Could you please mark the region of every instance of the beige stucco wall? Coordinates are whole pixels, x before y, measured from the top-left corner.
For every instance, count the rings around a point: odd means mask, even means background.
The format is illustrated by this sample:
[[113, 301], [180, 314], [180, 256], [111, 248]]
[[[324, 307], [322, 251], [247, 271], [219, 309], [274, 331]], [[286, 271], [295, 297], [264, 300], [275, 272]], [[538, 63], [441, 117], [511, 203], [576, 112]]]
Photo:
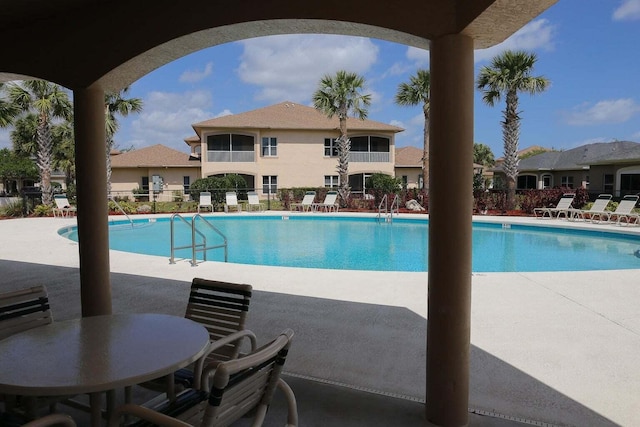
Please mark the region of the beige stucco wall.
[[402, 178], [402, 176], [407, 176], [407, 189], [419, 188], [420, 178], [422, 175], [422, 167], [395, 167], [395, 178]]
[[[234, 173], [254, 175], [257, 192], [262, 192], [262, 176], [277, 176], [279, 188], [302, 187], [319, 187], [324, 186], [324, 175], [338, 175], [336, 169], [338, 161], [337, 157], [324, 157], [324, 139], [338, 136], [337, 132], [332, 135], [324, 131], [264, 131], [242, 132], [235, 130], [227, 130], [219, 129], [214, 131], [203, 132], [202, 141], [202, 176], [209, 176], [222, 173]], [[206, 139], [208, 135], [225, 132], [238, 133], [255, 136], [255, 162], [206, 162]], [[390, 138], [390, 145], [389, 162], [380, 162], [362, 163], [353, 161], [349, 163], [349, 174], [364, 173], [382, 173], [394, 175], [394, 133], [370, 133], [376, 135]], [[277, 157], [261, 157], [261, 141], [263, 137], [277, 137]], [[365, 135], [355, 133], [351, 136]]]
[[200, 177], [200, 168], [177, 168], [117, 168], [112, 170], [112, 178], [111, 180], [112, 194], [131, 197], [133, 189], [141, 186], [143, 175], [149, 178], [150, 188], [152, 185], [152, 175], [159, 175], [163, 180], [163, 189], [157, 196], [157, 201], [169, 201], [173, 200], [173, 190], [183, 192], [183, 176], [189, 176], [191, 184]]

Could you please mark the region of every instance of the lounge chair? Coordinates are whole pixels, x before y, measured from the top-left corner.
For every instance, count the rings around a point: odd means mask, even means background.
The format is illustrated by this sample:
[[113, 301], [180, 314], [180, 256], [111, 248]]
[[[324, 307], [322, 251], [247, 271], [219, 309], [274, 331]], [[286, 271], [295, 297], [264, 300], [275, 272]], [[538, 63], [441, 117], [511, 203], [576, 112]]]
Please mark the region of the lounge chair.
[[321, 203], [313, 203], [313, 211], [325, 210], [323, 211], [327, 212], [333, 211], [337, 213], [338, 209], [337, 199], [338, 195], [337, 191], [328, 191], [323, 202]]
[[572, 221], [583, 220], [589, 220], [593, 222], [597, 218], [601, 218], [607, 215], [606, 208], [612, 198], [612, 194], [600, 194], [596, 199], [590, 209], [569, 209], [567, 219]]
[[303, 200], [299, 203], [291, 204], [291, 210], [293, 211], [312, 212], [316, 193], [315, 191], [307, 191], [304, 196]]
[[238, 202], [237, 196], [236, 192], [231, 191], [233, 192], [226, 192], [225, 212], [229, 212], [231, 208], [235, 208], [236, 212], [240, 212], [242, 210], [241, 206]]
[[575, 197], [575, 193], [564, 193], [561, 198], [555, 207], [546, 207], [534, 208], [534, 215], [538, 218], [560, 218], [563, 214], [566, 219], [567, 217], [567, 213], [570, 208], [573, 201]]
[[607, 212], [607, 219], [600, 222], [614, 222], [618, 225], [629, 225], [632, 219], [634, 224], [639, 225], [640, 215], [633, 213], [633, 209], [635, 208], [639, 198], [639, 195], [626, 195], [619, 203], [615, 210], [611, 212]]
[[62, 218], [66, 217], [70, 217], [74, 216], [77, 210], [76, 207], [72, 206], [68, 200], [67, 196], [64, 194], [54, 194], [54, 199], [56, 206], [52, 209], [54, 217], [58, 216]]
[[200, 213], [200, 209], [203, 208], [211, 209], [211, 212], [213, 212], [213, 206], [212, 202], [211, 193], [209, 192], [201, 192], [199, 196], [199, 202], [197, 210], [199, 214]]
[[[252, 289], [252, 285], [223, 282], [198, 278], [192, 280], [190, 295], [184, 317], [204, 325], [209, 333], [211, 344], [204, 358], [197, 363], [191, 368], [183, 368], [173, 374], [175, 384], [181, 389], [199, 387], [200, 373], [204, 364], [230, 360], [238, 357], [242, 345], [248, 341], [251, 350], [256, 349], [256, 336], [250, 331], [245, 329]], [[140, 384], [145, 388], [161, 392], [167, 390], [167, 377]]]
[[173, 426], [220, 426], [228, 426], [240, 418], [249, 416], [253, 418], [251, 425], [255, 427], [263, 425], [270, 404], [277, 387], [283, 391], [288, 403], [287, 426], [294, 427], [298, 425], [297, 407], [294, 392], [280, 377], [291, 342], [294, 331], [287, 329], [272, 341], [254, 352], [240, 358], [216, 364], [209, 364], [203, 372], [201, 390], [189, 389], [182, 393], [176, 400], [177, 404], [168, 404], [156, 411], [146, 407], [131, 404], [127, 404], [117, 407], [110, 419], [109, 427], [119, 427], [122, 417], [131, 416], [150, 422], [154, 425]]
[[258, 212], [262, 212], [266, 209], [264, 209], [264, 205], [260, 202], [258, 194], [254, 191], [251, 191], [247, 193], [248, 197], [248, 205], [247, 210], [250, 211], [257, 210]]

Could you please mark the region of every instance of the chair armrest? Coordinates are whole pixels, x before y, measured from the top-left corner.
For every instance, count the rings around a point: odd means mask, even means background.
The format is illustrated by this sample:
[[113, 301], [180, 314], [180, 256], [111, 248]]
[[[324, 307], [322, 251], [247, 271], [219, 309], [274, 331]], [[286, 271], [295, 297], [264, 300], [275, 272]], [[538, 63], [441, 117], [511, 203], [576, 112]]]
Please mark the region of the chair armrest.
[[109, 422], [109, 427], [120, 427], [120, 418], [125, 415], [130, 415], [150, 422], [157, 425], [168, 427], [192, 427], [191, 425], [161, 413], [148, 408], [133, 404], [125, 404], [116, 408], [111, 415]]
[[[257, 339], [254, 333], [250, 330], [244, 329], [245, 330], [238, 331], [218, 340], [211, 342], [204, 354], [196, 363], [194, 371], [194, 389], [202, 389], [201, 385], [207, 383], [202, 381], [204, 363], [207, 357], [215, 350], [224, 346], [245, 338], [249, 339], [252, 353], [257, 347]], [[202, 390], [208, 391], [208, 388]]]
[[277, 386], [284, 394], [286, 398], [287, 402], [288, 410], [287, 419], [287, 423], [285, 427], [298, 427], [298, 419], [297, 404], [295, 396], [292, 389], [290, 387], [281, 377], [278, 382]]
[[76, 424], [73, 419], [69, 416], [65, 414], [55, 413], [57, 414], [51, 414], [24, 424], [23, 423], [23, 427], [38, 427], [53, 426], [76, 427]]

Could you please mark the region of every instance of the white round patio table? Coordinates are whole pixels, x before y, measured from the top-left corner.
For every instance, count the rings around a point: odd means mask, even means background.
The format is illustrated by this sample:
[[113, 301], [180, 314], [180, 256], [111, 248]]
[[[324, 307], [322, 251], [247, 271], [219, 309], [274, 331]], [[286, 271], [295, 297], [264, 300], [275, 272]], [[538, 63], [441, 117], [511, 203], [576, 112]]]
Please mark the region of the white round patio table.
[[57, 322], [16, 334], [0, 341], [0, 394], [31, 396], [64, 396], [90, 393], [91, 397], [92, 426], [97, 426], [101, 423], [100, 393], [130, 386], [167, 375], [195, 361], [203, 355], [209, 344], [209, 335], [202, 325], [182, 317], [159, 314], [115, 314], [111, 315], [96, 316]]

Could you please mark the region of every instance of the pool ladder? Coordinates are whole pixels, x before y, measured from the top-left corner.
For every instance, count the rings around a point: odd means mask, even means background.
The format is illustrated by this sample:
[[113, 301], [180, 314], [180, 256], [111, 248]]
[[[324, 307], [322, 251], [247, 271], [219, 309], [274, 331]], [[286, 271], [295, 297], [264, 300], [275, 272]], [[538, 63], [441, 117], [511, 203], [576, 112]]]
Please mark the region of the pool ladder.
[[[192, 266], [197, 266], [197, 252], [203, 252], [203, 261], [207, 261], [207, 251], [213, 249], [224, 248], [224, 262], [228, 262], [228, 244], [226, 236], [216, 227], [199, 214], [192, 215], [190, 222], [180, 214], [176, 213], [170, 217], [171, 253], [170, 264], [175, 264], [175, 250], [186, 249], [191, 249], [192, 253], [192, 258], [190, 262]], [[183, 246], [175, 246], [174, 226], [177, 219], [191, 227], [191, 244]], [[197, 219], [201, 220], [203, 224], [207, 226], [217, 234], [222, 237], [224, 243], [208, 247], [206, 235], [197, 228]], [[196, 235], [201, 237], [202, 242], [197, 244]]]
[[399, 213], [399, 199], [398, 195], [395, 195], [389, 206], [387, 194], [385, 194], [382, 199], [378, 207], [377, 221], [378, 223], [382, 222], [382, 218], [384, 218], [384, 222], [391, 223], [393, 222], [393, 215]]

